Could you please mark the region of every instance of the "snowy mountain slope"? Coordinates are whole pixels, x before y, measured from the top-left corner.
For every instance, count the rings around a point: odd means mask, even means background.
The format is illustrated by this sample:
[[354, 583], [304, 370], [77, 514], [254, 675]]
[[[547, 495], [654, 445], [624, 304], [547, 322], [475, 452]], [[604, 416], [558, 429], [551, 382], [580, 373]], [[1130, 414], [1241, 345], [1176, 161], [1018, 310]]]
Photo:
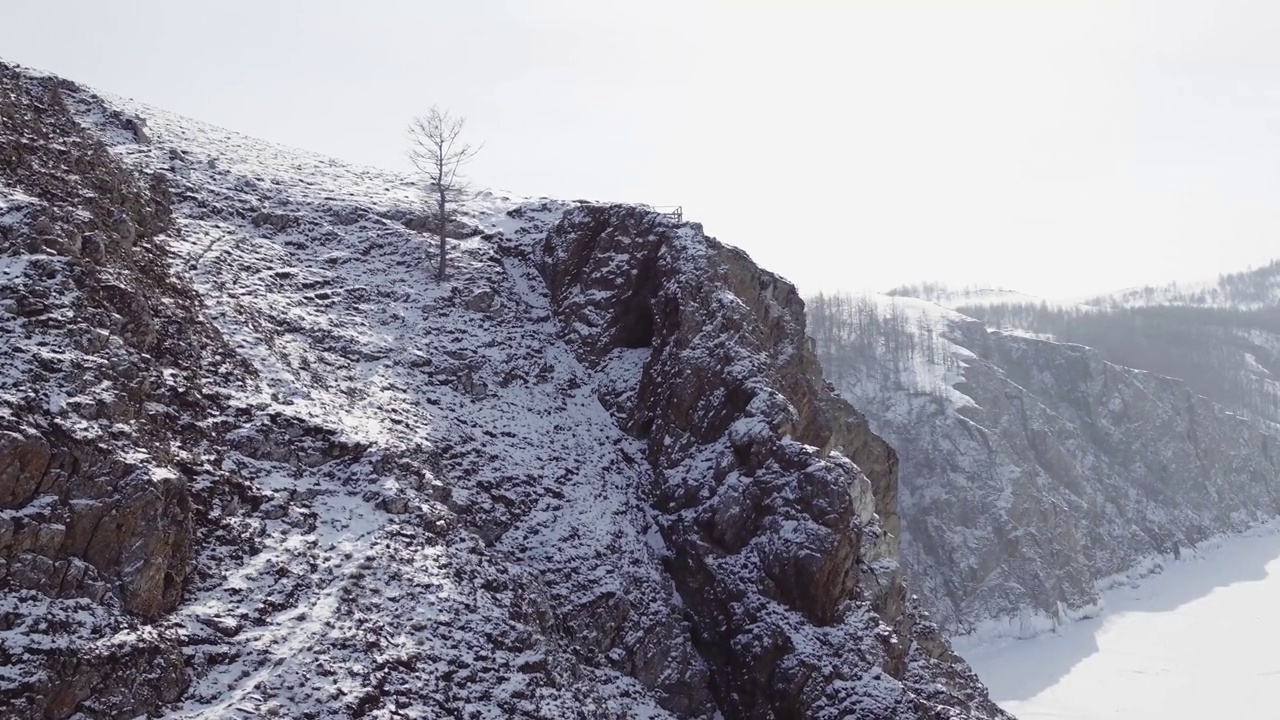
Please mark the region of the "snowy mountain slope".
[[1085, 304], [1099, 307], [1126, 308], [1163, 305], [1222, 308], [1241, 310], [1255, 310], [1280, 306], [1280, 259], [1261, 267], [1233, 273], [1222, 274], [1214, 280], [1130, 288], [1085, 300]]
[[[1096, 610], [1098, 583], [1219, 533], [1237, 531], [1279, 513], [1275, 425], [1234, 413], [1192, 392], [1181, 381], [1108, 363], [1090, 348], [988, 329], [976, 320], [937, 308], [932, 347], [887, 338], [905, 333], [919, 337], [919, 324], [880, 322], [876, 335], [859, 334], [857, 318], [872, 313], [889, 318], [876, 303], [851, 303], [852, 311], [813, 303], [810, 310], [831, 316], [810, 318], [826, 369], [845, 395], [865, 409], [875, 428], [902, 451], [903, 558], [926, 605], [950, 631], [1026, 635]], [[919, 363], [950, 371], [948, 389], [919, 385]], [[854, 323], [823, 333], [843, 314], [855, 317]]]
[[955, 307], [992, 327], [1050, 337], [1095, 348], [1110, 362], [1183, 379], [1193, 390], [1236, 411], [1275, 422], [1280, 421], [1280, 293], [1280, 260], [1258, 268], [1221, 275], [1215, 280], [1133, 288], [1086, 300], [1084, 305], [1042, 305], [1012, 298], [998, 302], [972, 302]]
[[[239, 706], [333, 707], [414, 716], [595, 716], [653, 704], [645, 687], [608, 665], [638, 664], [675, 709], [701, 715], [708, 704], [704, 663], [691, 649], [646, 536], [652, 525], [632, 488], [648, 483], [638, 450], [598, 405], [585, 372], [557, 341], [545, 314], [500, 280], [503, 267], [487, 241], [459, 240], [451, 284], [432, 283], [420, 263], [423, 243], [417, 234], [377, 213], [394, 213], [410, 202], [405, 179], [298, 155], [153, 110], [145, 111], [152, 144], [120, 146], [129, 163], [173, 172], [179, 229], [173, 245], [221, 330], [258, 371], [258, 381], [235, 398], [257, 426], [232, 431], [223, 466], [266, 494], [267, 519], [247, 521], [262, 548], [244, 565], [212, 577], [174, 619], [211, 647], [195, 656], [202, 671], [178, 717], [217, 717]], [[646, 644], [591, 667], [540, 635], [623, 633]], [[625, 592], [630, 601], [621, 627], [610, 628], [595, 606]], [[472, 205], [470, 219], [492, 229], [509, 206], [483, 201]], [[321, 436], [320, 458], [287, 447], [293, 434]], [[365, 449], [351, 462], [330, 461], [334, 447]], [[563, 674], [586, 676], [578, 686], [556, 687]], [[240, 629], [228, 643], [206, 629]], [[217, 531], [228, 532], [243, 522], [232, 514]], [[552, 608], [563, 629], [545, 627]], [[319, 667], [320, 682], [302, 684]]]
[[[0, 534], [4, 554], [84, 565], [102, 577], [84, 593], [69, 583], [46, 587], [17, 572], [0, 579], [7, 629], [0, 637], [0, 693], [17, 716], [318, 717], [445, 718], [772, 717], [1001, 718], [975, 677], [911, 603], [896, 564], [896, 458], [854, 410], [830, 394], [804, 336], [803, 308], [793, 288], [702, 233], [636, 206], [567, 204], [482, 194], [454, 221], [453, 275], [447, 283], [431, 281], [410, 179], [280, 148], [0, 64], [9, 102], [27, 108], [26, 123], [0, 138], [56, 126], [59, 134], [5, 167], [6, 209], [33, 192], [26, 167], [47, 162], [61, 142], [95, 147], [91, 169], [111, 178], [146, 177], [152, 189], [137, 201], [165, 219], [117, 250], [119, 278], [152, 313], [162, 347], [190, 336], [187, 356], [136, 347], [130, 359], [177, 389], [136, 397], [104, 419], [124, 444], [90, 446], [168, 483], [183, 513], [175, 524], [162, 512], [119, 530], [126, 543], [155, 532], [175, 539], [160, 602], [138, 609], [128, 574], [46, 531], [16, 545]], [[5, 278], [21, 279], [20, 304], [49, 292], [46, 264], [95, 272], [111, 264], [54, 243], [69, 232], [35, 233], [26, 216], [6, 210]], [[87, 389], [71, 382], [53, 373], [34, 399], [4, 399], [20, 438], [56, 447], [64, 441], [49, 424], [86, 422]], [[37, 483], [24, 495], [5, 494], [15, 475], [0, 476], [4, 516], [17, 528], [53, 528], [61, 517], [41, 508], [75, 507], [86, 468], [68, 467], [62, 492]], [[52, 314], [26, 347], [68, 345], [78, 310]], [[24, 381], [40, 354], [11, 352], [5, 375]], [[140, 454], [141, 425], [159, 427], [168, 454]], [[60, 359], [68, 369], [109, 359], [93, 347]], [[89, 193], [60, 203], [68, 217], [94, 212]], [[3, 315], [11, 339], [32, 324]], [[107, 313], [127, 327], [137, 308]], [[116, 663], [67, 664], [95, 653]], [[133, 544], [126, 556], [145, 559], [151, 546]], [[107, 362], [109, 383], [129, 377]]]
[[1095, 310], [1095, 306], [1081, 303], [1052, 300], [1010, 289], [973, 286], [958, 288], [939, 283], [925, 283], [906, 285], [888, 290], [883, 297], [912, 298], [929, 302], [948, 309], [955, 309], [963, 307], [977, 307], [989, 305], [1031, 305], [1085, 311]]

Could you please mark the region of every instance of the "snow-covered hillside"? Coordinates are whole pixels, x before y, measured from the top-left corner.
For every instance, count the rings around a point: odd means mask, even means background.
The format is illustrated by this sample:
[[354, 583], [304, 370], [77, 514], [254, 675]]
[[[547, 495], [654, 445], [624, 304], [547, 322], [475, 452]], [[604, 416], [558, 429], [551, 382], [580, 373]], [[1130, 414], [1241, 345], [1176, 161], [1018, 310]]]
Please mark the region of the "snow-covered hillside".
[[[846, 299], [839, 307], [829, 298], [810, 304], [811, 324], [827, 374], [900, 452], [904, 561], [927, 607], [954, 633], [1026, 635], [1039, 632], [1071, 618], [1097, 612], [1098, 587], [1220, 533], [1237, 531], [1280, 513], [1280, 461], [1274, 424], [1249, 419], [1193, 392], [1182, 381], [1109, 363], [1096, 349], [992, 329], [960, 313], [902, 298]], [[946, 378], [948, 386], [919, 382], [929, 376]], [[930, 322], [893, 321], [912, 316], [933, 318]]]
[[1236, 411], [1280, 423], [1280, 306], [1274, 301], [1280, 266], [1275, 263], [1259, 270], [1225, 275], [1216, 283], [1191, 292], [1185, 284], [1145, 289], [1137, 295], [1121, 293], [1087, 306], [1067, 306], [1003, 301], [959, 306], [958, 310], [981, 321], [990, 328], [1088, 346], [1100, 351], [1107, 361], [1185, 380], [1191, 389]]
[[0, 693], [12, 717], [98, 717], [661, 718], [1006, 718], [913, 602], [896, 563], [896, 458], [856, 411], [829, 392], [804, 333], [803, 307], [791, 286], [702, 232], [638, 206], [568, 203], [481, 192], [454, 221], [450, 280], [434, 282], [412, 179], [267, 144], [0, 63], [6, 113], [0, 120], [4, 432], [0, 464]]
[[[176, 717], [219, 717], [242, 708], [331, 707], [354, 714], [568, 717], [575, 713], [659, 713], [650, 689], [685, 697], [675, 708], [699, 713], [710, 698], [690, 688], [708, 671], [683, 635], [648, 539], [657, 531], [634, 489], [649, 483], [637, 442], [623, 435], [595, 398], [593, 381], [556, 338], [542, 299], [520, 283], [496, 283], [505, 269], [491, 242], [473, 237], [456, 240], [452, 283], [431, 282], [424, 240], [398, 220], [414, 213], [416, 195], [410, 178], [287, 150], [156, 110], [118, 101], [115, 106], [147, 119], [147, 145], [123, 136], [115, 151], [134, 167], [172, 175], [178, 220], [170, 246], [206, 304], [208, 315], [256, 373], [243, 387], [228, 388], [230, 452], [221, 453], [220, 466], [257, 495], [257, 513], [218, 503], [202, 545], [208, 560], [252, 546], [255, 552], [213, 568], [169, 619], [194, 647], [195, 678]], [[615, 668], [585, 665], [546, 637], [553, 606], [590, 634], [602, 602], [629, 595], [628, 632], [647, 634], [668, 664], [651, 672], [649, 689]], [[486, 194], [467, 206], [464, 221], [487, 233], [521, 226], [504, 215], [520, 201]], [[548, 202], [529, 217], [545, 223], [565, 206]], [[590, 682], [557, 687], [559, 674], [586, 675]]]
[[[949, 309], [995, 305], [1031, 305], [1065, 309], [1093, 310], [1093, 306], [1079, 303], [1053, 300], [1011, 289], [970, 286], [958, 288], [939, 283], [922, 283], [898, 287], [887, 291], [883, 297], [904, 298], [912, 298], [925, 301]], [[882, 297], [877, 294], [871, 297]]]

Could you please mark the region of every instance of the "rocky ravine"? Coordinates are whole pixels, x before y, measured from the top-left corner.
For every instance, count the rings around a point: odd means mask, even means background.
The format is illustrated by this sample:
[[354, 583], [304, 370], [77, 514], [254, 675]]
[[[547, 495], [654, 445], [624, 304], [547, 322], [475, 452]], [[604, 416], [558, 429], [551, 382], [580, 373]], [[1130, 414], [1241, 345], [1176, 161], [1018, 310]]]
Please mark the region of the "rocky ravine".
[[451, 717], [1002, 718], [983, 687], [910, 600], [896, 563], [895, 455], [821, 379], [794, 288], [688, 224], [676, 225], [639, 207], [526, 201], [482, 193], [455, 222], [455, 275], [444, 285], [429, 281], [411, 179], [277, 147], [119, 100], [106, 101], [67, 82], [0, 64], [0, 228], [4, 334], [0, 503], [0, 704], [6, 717]]
[[[1275, 424], [1244, 418], [1194, 393], [1178, 380], [1108, 363], [1092, 348], [995, 330], [962, 315], [913, 298], [893, 298], [883, 307], [896, 306], [913, 334], [935, 332], [941, 351], [932, 363], [919, 356], [897, 365], [888, 356], [864, 353], [839, 340], [824, 342], [820, 350], [836, 384], [872, 418], [873, 427], [902, 451], [903, 556], [915, 589], [940, 623], [953, 633], [1021, 636], [1041, 632], [1064, 620], [1097, 612], [1099, 585], [1114, 575], [1139, 572], [1214, 535], [1241, 530], [1280, 514], [1280, 463]], [[959, 369], [942, 370], [943, 355]]]

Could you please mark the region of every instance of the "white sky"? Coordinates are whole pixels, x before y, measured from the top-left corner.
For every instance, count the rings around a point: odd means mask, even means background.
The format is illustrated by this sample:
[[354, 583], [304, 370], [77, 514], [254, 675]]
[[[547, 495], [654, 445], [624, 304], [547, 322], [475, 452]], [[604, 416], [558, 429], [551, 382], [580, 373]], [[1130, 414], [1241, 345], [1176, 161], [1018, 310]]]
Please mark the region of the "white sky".
[[878, 289], [920, 280], [1001, 285], [1051, 297], [1074, 296], [1150, 282], [1205, 278], [1280, 255], [1280, 2], [1203, 0], [1008, 0], [717, 2], [690, 0], [363, 0], [218, 0], [0, 0], [0, 56], [238, 131], [368, 164], [402, 168], [406, 121], [435, 102], [467, 117], [472, 135], [487, 146], [469, 170], [474, 184], [535, 195], [680, 204], [712, 234], [740, 247], [808, 292], [824, 289]]

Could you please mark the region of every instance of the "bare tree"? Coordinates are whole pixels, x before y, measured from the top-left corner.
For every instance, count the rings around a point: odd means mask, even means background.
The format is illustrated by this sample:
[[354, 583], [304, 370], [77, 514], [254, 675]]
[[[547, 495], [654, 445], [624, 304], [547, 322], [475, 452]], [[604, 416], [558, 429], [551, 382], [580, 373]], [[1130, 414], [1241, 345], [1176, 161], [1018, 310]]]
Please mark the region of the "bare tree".
[[474, 158], [481, 148], [460, 141], [466, 118], [452, 116], [433, 105], [427, 114], [413, 119], [409, 127], [410, 147], [407, 154], [426, 182], [424, 190], [436, 203], [437, 234], [439, 243], [439, 259], [437, 278], [443, 280], [447, 276], [446, 229], [449, 208], [467, 197], [467, 187], [458, 169]]

